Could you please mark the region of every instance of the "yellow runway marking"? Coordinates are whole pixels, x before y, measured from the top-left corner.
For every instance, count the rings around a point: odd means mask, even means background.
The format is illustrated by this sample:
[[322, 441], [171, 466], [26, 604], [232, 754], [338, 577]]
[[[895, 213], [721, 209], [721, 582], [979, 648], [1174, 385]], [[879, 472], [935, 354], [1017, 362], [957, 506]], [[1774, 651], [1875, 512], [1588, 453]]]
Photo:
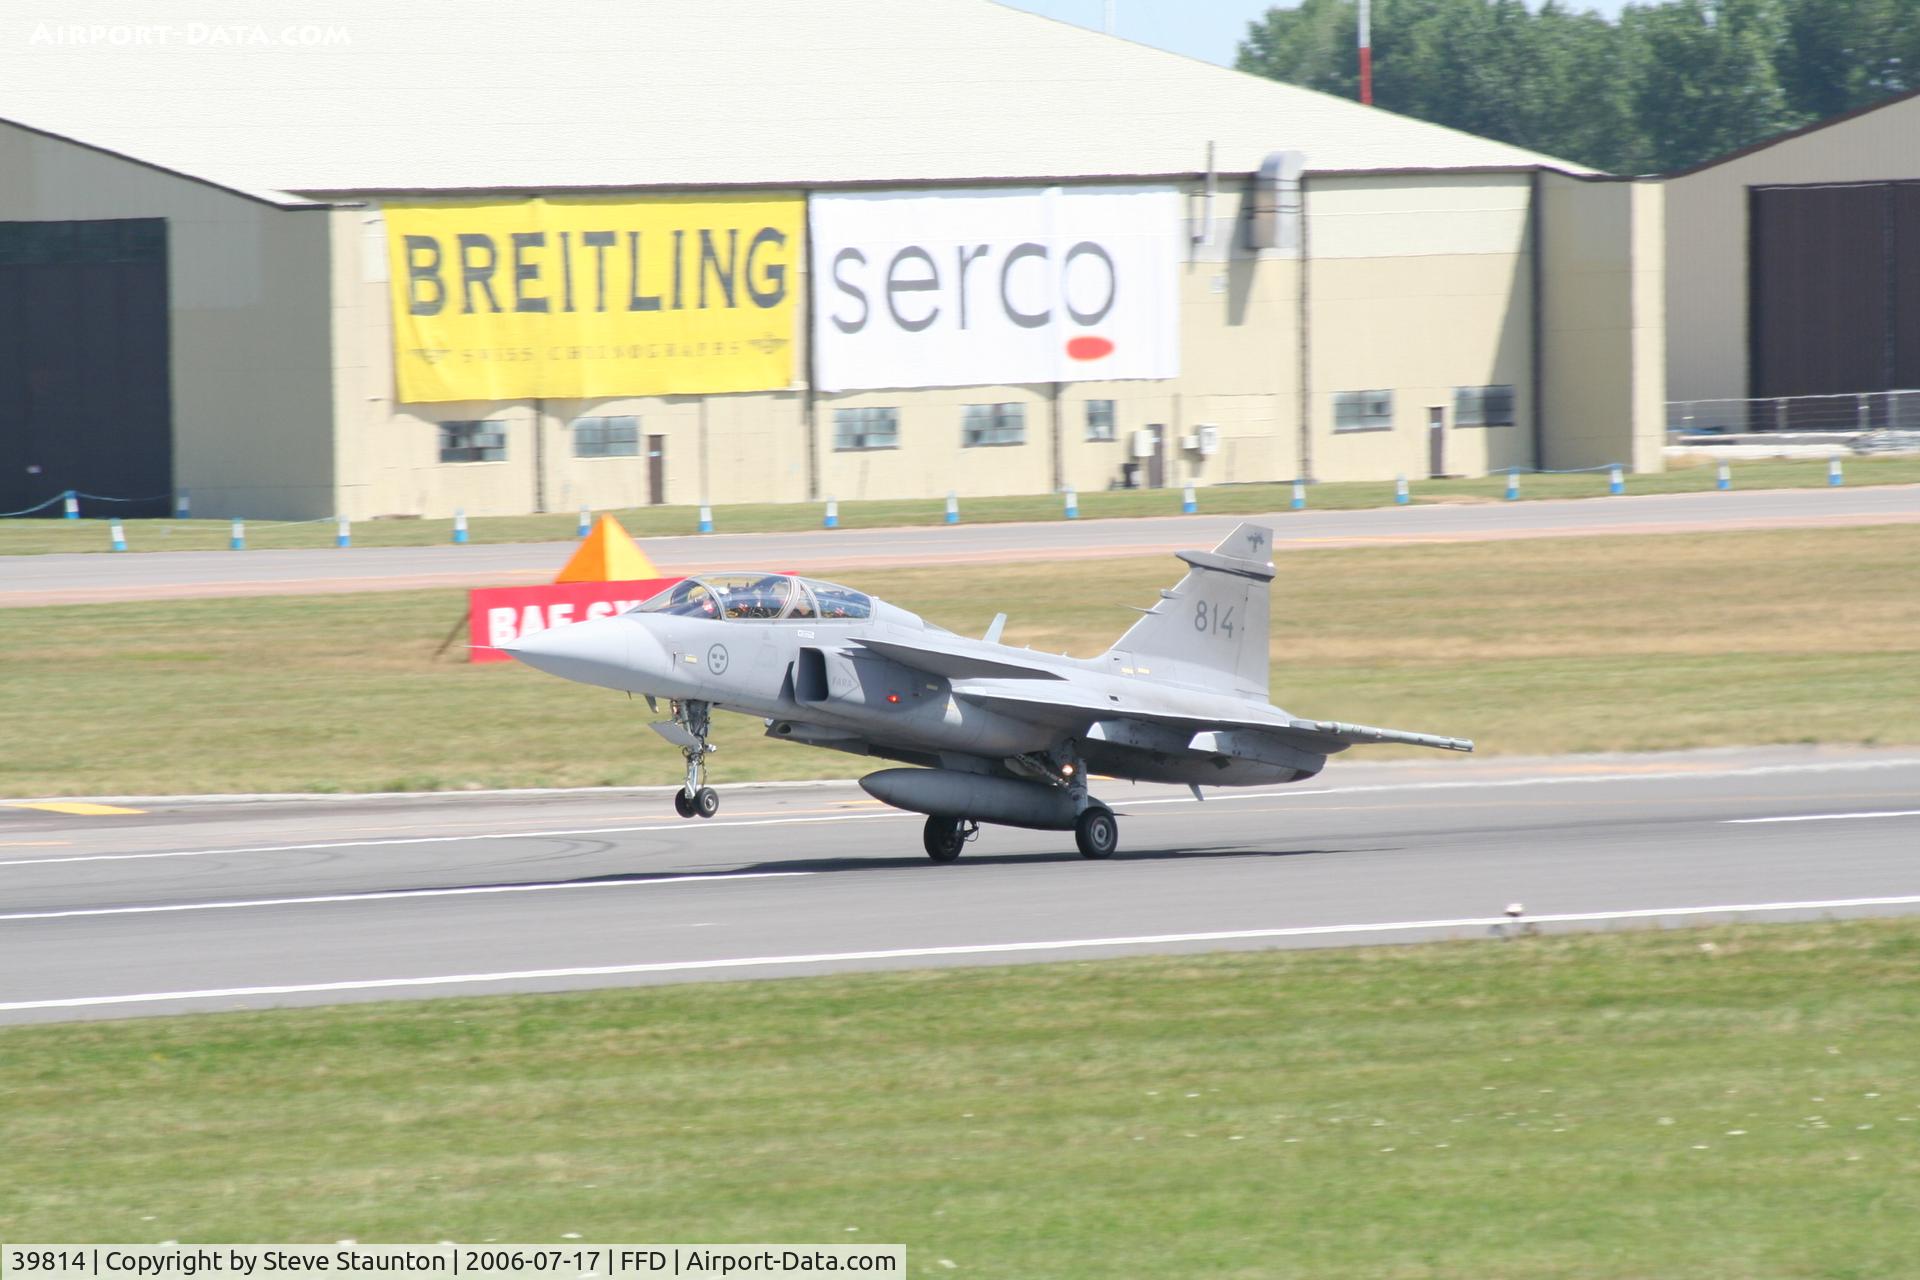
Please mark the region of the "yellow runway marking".
[[19, 847], [70, 847], [73, 842], [61, 840], [52, 840], [48, 841], [0, 841], [0, 847], [10, 848]]
[[145, 810], [84, 802], [5, 802], [6, 807], [37, 810], [80, 816], [101, 816], [142, 814]]

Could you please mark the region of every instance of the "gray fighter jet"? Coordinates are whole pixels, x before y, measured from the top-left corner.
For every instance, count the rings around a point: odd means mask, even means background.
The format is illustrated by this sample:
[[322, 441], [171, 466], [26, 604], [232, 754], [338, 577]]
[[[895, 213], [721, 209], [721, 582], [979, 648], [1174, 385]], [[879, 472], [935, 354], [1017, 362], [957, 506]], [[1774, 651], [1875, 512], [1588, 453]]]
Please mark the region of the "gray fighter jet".
[[503, 647], [523, 663], [568, 679], [645, 695], [651, 708], [668, 699], [672, 716], [650, 726], [683, 752], [687, 771], [674, 803], [681, 816], [713, 817], [719, 798], [704, 782], [713, 708], [760, 717], [770, 737], [911, 765], [867, 774], [861, 787], [886, 804], [925, 815], [924, 848], [936, 862], [952, 862], [983, 823], [1073, 832], [1085, 858], [1110, 858], [1119, 844], [1114, 812], [1089, 792], [1090, 776], [1187, 784], [1202, 798], [1201, 787], [1286, 783], [1314, 777], [1330, 755], [1357, 744], [1393, 742], [1466, 752], [1472, 741], [1291, 716], [1269, 702], [1270, 529], [1246, 522], [1210, 551], [1178, 552], [1189, 569], [1104, 655], [1079, 660], [1000, 644], [1004, 613], [977, 639], [960, 636], [853, 589], [782, 573], [711, 573], [690, 577], [623, 614], [542, 631]]

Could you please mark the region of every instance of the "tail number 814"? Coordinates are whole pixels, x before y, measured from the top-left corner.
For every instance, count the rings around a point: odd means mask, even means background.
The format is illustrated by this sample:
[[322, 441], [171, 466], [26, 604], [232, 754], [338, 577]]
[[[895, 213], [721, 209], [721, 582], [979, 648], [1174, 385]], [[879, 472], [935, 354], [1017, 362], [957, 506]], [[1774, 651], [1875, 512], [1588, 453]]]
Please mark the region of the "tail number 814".
[[1194, 629], [1199, 632], [1224, 634], [1230, 637], [1234, 634], [1234, 607], [1221, 608], [1217, 605], [1211, 605], [1205, 600], [1196, 601]]

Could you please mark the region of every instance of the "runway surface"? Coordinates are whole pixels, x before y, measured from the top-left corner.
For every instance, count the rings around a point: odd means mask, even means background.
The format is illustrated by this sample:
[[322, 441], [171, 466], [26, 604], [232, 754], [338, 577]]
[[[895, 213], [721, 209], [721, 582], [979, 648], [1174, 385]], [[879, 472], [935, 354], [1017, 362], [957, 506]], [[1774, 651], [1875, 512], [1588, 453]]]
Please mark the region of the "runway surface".
[[1648, 756], [1369, 764], [1336, 760], [1323, 776], [1291, 788], [1212, 793], [1203, 806], [1182, 790], [1109, 784], [1095, 789], [1123, 815], [1121, 855], [1106, 863], [1080, 860], [1069, 835], [988, 828], [956, 865], [934, 865], [919, 851], [920, 818], [881, 808], [849, 784], [728, 788], [716, 820], [678, 820], [664, 790], [137, 804], [144, 811], [95, 817], [0, 806], [0, 1021], [20, 1022], [908, 967], [1090, 958], [1141, 953], [1488, 937], [1516, 901], [1541, 928], [1614, 928], [1733, 918], [1787, 919], [1920, 909], [1920, 751], [1773, 748]]
[[[1920, 522], [1920, 485], [1851, 488], [1716, 492], [1508, 503], [1444, 504], [1246, 516], [1168, 517], [649, 538], [644, 546], [664, 572], [762, 567], [828, 574], [885, 566], [1156, 554], [1214, 544], [1244, 518], [1268, 522], [1277, 530], [1276, 551], [1411, 543]], [[571, 542], [438, 547], [76, 554], [0, 557], [0, 607], [190, 597], [510, 585], [549, 581], [575, 545]]]

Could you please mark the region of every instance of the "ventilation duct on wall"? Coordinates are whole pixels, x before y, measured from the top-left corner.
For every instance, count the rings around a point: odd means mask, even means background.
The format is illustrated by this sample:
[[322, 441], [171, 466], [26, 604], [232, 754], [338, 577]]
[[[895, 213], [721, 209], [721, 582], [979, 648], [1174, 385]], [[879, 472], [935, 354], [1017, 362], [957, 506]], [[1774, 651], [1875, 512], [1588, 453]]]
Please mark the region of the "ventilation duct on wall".
[[1301, 181], [1305, 160], [1304, 152], [1287, 150], [1268, 153], [1255, 177], [1250, 205], [1249, 247], [1256, 250], [1267, 249], [1298, 251], [1300, 244], [1300, 221], [1302, 209]]

